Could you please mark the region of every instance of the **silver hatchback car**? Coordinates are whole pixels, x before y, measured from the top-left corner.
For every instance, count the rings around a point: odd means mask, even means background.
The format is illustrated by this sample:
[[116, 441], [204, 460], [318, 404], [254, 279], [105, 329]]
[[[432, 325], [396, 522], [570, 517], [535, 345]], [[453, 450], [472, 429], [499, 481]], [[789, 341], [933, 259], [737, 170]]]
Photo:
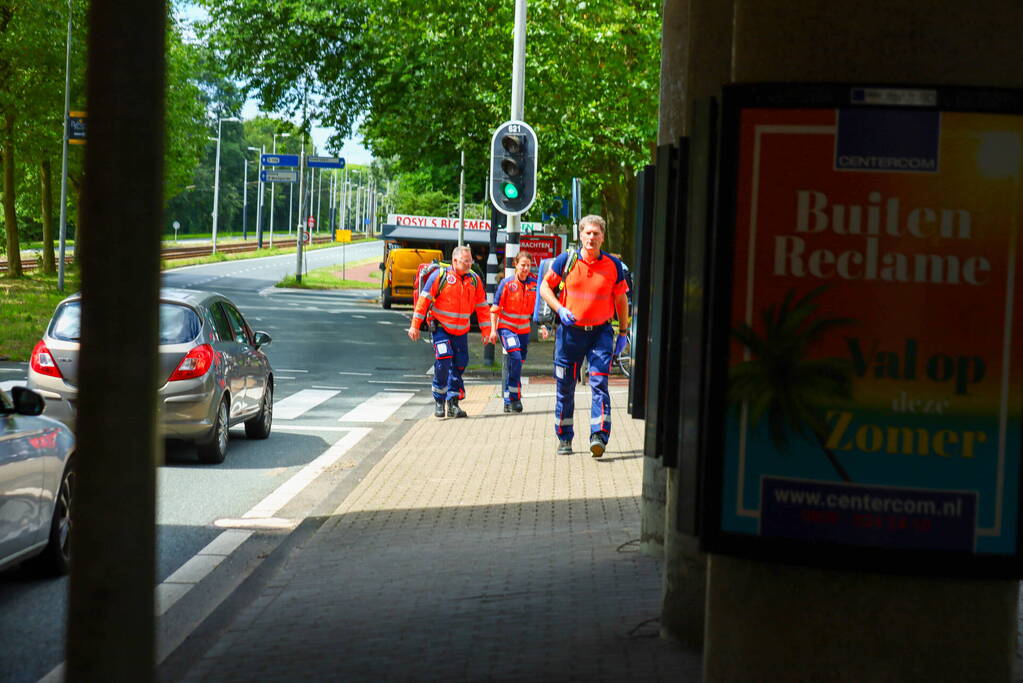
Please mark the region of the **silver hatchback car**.
[[70, 564], [71, 509], [75, 485], [74, 439], [70, 430], [59, 422], [40, 415], [44, 408], [44, 401], [39, 395], [18, 385], [9, 394], [0, 387], [0, 570], [31, 559], [39, 571], [46, 574], [67, 574]]
[[[164, 437], [194, 442], [201, 462], [222, 463], [227, 453], [229, 427], [243, 423], [248, 438], [265, 439], [271, 432], [273, 403], [273, 372], [269, 361], [261, 349], [272, 341], [266, 332], [254, 332], [231, 301], [219, 294], [190, 290], [165, 288], [161, 290], [159, 357], [161, 378], [166, 378], [159, 390], [161, 429]], [[27, 385], [46, 399], [46, 414], [72, 426], [76, 413], [81, 304], [80, 295], [76, 294], [59, 303], [46, 331], [31, 354]]]

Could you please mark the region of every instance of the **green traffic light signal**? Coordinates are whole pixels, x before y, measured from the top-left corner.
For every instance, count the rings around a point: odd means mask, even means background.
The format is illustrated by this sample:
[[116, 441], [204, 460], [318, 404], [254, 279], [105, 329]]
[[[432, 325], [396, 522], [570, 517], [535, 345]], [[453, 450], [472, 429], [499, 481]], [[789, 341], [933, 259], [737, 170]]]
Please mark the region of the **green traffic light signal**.
[[502, 188], [503, 193], [507, 199], [517, 199], [519, 196], [519, 192], [518, 187], [514, 184], [510, 182], [505, 182]]

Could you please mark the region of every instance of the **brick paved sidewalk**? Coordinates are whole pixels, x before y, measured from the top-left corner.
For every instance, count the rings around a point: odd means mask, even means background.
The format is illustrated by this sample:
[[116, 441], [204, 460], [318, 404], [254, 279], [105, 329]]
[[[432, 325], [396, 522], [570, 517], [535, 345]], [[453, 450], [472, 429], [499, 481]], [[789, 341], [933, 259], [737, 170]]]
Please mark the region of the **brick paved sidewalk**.
[[[298, 548], [190, 671], [186, 681], [451, 681], [472, 680], [607, 681], [700, 681], [701, 657], [657, 636], [661, 593], [661, 563], [638, 553], [642, 467], [642, 424], [625, 414], [625, 387], [613, 387], [613, 435], [605, 458], [593, 460], [579, 435], [573, 456], [558, 456], [552, 428], [553, 386], [529, 386], [523, 414], [503, 414], [498, 386], [475, 385], [462, 403], [470, 419], [420, 419], [348, 496], [304, 547]], [[588, 391], [580, 391], [576, 406], [588, 409]], [[575, 424], [588, 425], [588, 415], [579, 409]]]

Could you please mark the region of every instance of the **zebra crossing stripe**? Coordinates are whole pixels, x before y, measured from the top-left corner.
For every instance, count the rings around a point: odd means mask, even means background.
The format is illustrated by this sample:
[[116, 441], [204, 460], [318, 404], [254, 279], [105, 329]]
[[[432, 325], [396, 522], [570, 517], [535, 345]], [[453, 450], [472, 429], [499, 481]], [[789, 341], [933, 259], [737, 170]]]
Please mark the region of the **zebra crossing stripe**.
[[339, 422], [384, 422], [399, 408], [415, 395], [411, 392], [379, 392], [338, 419]]
[[290, 420], [300, 416], [320, 404], [338, 394], [340, 392], [336, 390], [304, 389], [283, 399], [274, 403], [274, 419]]

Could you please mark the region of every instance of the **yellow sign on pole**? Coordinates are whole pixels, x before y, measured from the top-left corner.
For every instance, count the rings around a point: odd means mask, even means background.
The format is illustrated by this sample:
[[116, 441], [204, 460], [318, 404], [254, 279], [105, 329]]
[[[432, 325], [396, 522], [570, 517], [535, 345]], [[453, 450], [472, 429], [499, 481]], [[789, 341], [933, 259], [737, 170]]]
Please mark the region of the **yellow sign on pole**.
[[352, 231], [349, 229], [339, 229], [335, 231], [335, 241], [340, 243], [351, 242], [352, 240]]

